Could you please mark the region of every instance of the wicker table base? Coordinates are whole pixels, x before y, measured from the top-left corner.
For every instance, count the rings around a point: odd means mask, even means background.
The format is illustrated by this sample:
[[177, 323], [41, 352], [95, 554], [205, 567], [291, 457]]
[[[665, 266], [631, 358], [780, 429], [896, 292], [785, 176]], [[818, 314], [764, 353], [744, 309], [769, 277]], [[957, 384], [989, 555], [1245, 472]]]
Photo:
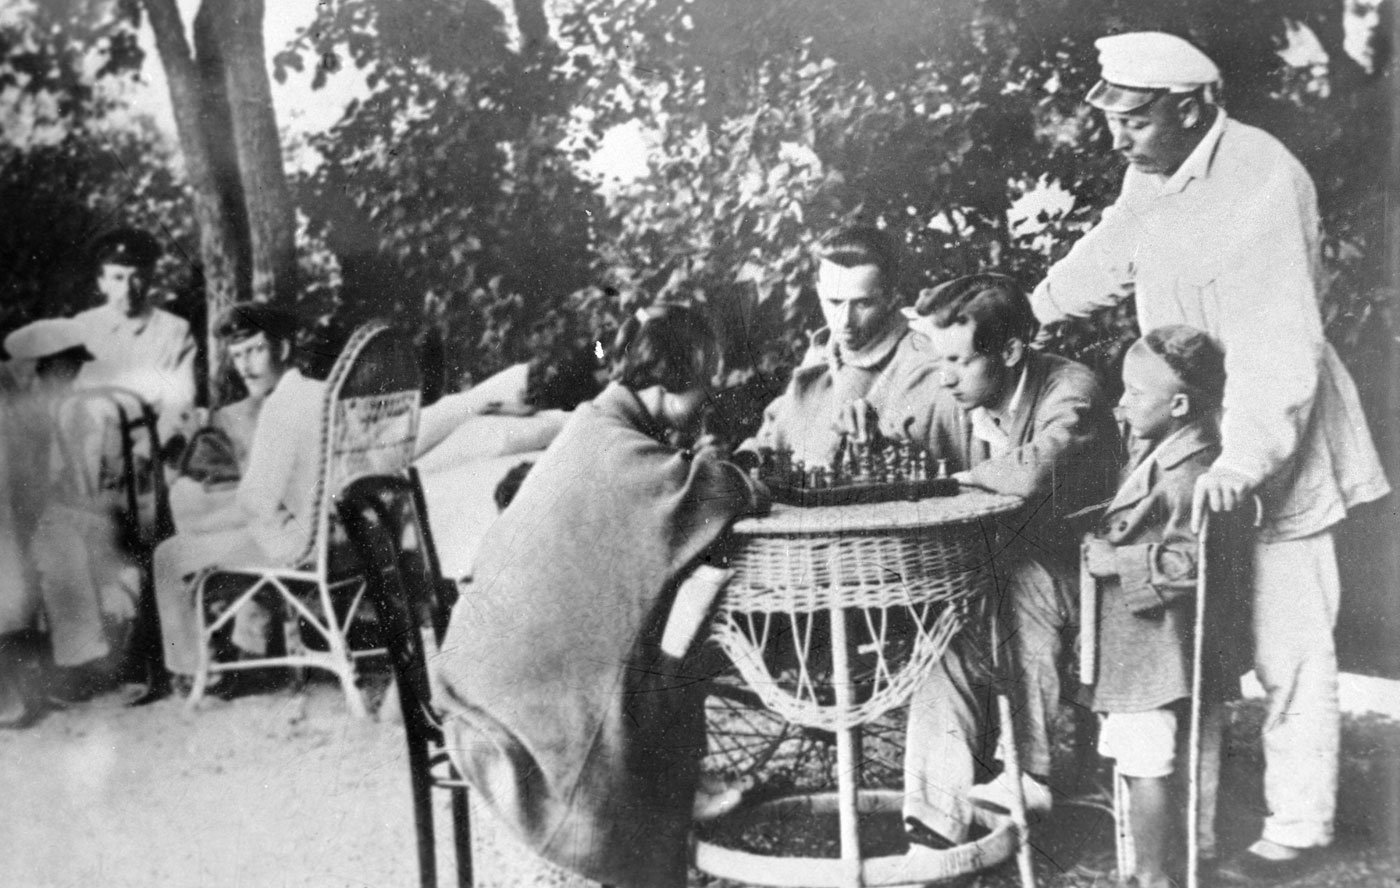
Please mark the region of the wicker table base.
[[[988, 835], [948, 851], [912, 856], [861, 858], [859, 814], [901, 804], [899, 792], [859, 790], [856, 784], [855, 735], [861, 725], [904, 703], [944, 652], [974, 603], [990, 588], [995, 518], [1021, 506], [1016, 497], [971, 492], [948, 498], [808, 509], [777, 506], [771, 516], [738, 522], [733, 529], [732, 579], [721, 605], [714, 632], [747, 683], [769, 709], [798, 724], [836, 734], [837, 791], [772, 800], [737, 815], [783, 817], [794, 805], [839, 816], [840, 859], [756, 855], [698, 839], [695, 865], [704, 872], [752, 884], [844, 888], [917, 884], [984, 869], [1021, 852], [1023, 881], [1030, 877], [1023, 810], [1013, 819], [987, 820]], [[852, 676], [848, 615], [860, 614], [872, 631], [858, 649], [875, 648], [878, 660], [864, 693], [857, 694]], [[797, 640], [797, 676], [794, 681], [764, 657], [772, 623], [785, 620]], [[887, 663], [888, 620], [869, 615], [897, 608], [911, 616], [916, 629], [904, 663]], [[830, 687], [818, 687], [810, 671], [817, 658], [811, 628], [817, 614], [824, 614], [829, 635]]]
[[[901, 855], [877, 856], [859, 860], [860, 883], [871, 888], [926, 884], [982, 870], [1009, 860], [1018, 848], [1018, 831], [1010, 819], [974, 809], [977, 823], [988, 831], [978, 839], [944, 851], [931, 851], [916, 858]], [[708, 874], [742, 883], [794, 888], [842, 888], [850, 882], [850, 864], [838, 858], [779, 856], [734, 849], [701, 836], [696, 839], [695, 866]], [[732, 813], [713, 826], [722, 832], [727, 820], [738, 818], [770, 818], [779, 820], [800, 815], [840, 815], [838, 793], [818, 793], [787, 796]], [[893, 790], [866, 790], [858, 793], [858, 813], [864, 815], [889, 811], [898, 816], [903, 794]]]

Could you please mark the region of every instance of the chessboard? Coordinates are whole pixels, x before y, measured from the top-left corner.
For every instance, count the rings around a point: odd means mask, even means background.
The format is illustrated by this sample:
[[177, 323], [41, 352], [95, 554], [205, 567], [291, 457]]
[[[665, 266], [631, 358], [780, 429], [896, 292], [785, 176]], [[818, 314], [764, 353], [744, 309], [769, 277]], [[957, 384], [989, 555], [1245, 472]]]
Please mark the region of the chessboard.
[[947, 476], [945, 460], [937, 460], [937, 469], [930, 468], [933, 460], [928, 452], [909, 441], [843, 441], [830, 464], [811, 466], [793, 458], [791, 450], [765, 450], [755, 476], [768, 487], [775, 502], [798, 506], [813, 507], [924, 499], [929, 497], [957, 495], [959, 488], [957, 481]]

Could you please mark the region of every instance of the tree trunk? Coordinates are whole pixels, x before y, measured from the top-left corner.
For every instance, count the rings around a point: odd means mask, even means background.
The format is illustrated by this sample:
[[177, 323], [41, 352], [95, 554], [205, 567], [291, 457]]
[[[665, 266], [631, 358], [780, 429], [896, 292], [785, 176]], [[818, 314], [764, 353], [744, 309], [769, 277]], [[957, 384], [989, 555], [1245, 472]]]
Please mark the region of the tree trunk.
[[539, 51], [552, 43], [549, 27], [543, 0], [514, 0], [513, 7], [521, 40], [522, 51], [527, 55]]
[[238, 299], [246, 273], [239, 260], [239, 227], [228, 196], [220, 186], [212, 168], [209, 137], [204, 128], [204, 103], [199, 74], [175, 0], [142, 0], [150, 20], [169, 86], [173, 110], [189, 183], [193, 192], [196, 220], [199, 226], [201, 269], [209, 312], [208, 347], [210, 375], [216, 374], [221, 364], [211, 331], [221, 310]]
[[295, 301], [297, 286], [294, 213], [285, 175], [266, 62], [263, 34], [264, 0], [206, 0], [201, 15], [207, 10], [220, 45], [233, 138], [247, 216], [251, 262], [251, 288], [253, 299], [274, 301], [289, 306]]
[[[246, 201], [234, 142], [232, 112], [226, 81], [224, 56], [216, 21], [208, 11], [212, 4], [205, 3], [197, 12], [192, 23], [195, 67], [199, 78], [201, 105], [201, 126], [208, 152], [209, 171], [223, 202], [225, 217], [231, 236], [228, 246], [240, 271], [237, 282], [237, 299], [243, 301], [251, 298], [251, 261]], [[215, 321], [219, 311], [211, 315], [211, 323]]]

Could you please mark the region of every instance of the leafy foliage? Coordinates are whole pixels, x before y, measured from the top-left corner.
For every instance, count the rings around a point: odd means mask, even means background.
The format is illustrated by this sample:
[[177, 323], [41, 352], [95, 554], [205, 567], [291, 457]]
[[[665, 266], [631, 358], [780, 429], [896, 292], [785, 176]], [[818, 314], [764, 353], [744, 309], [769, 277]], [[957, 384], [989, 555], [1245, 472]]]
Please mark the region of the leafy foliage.
[[[722, 324], [732, 380], [771, 392], [805, 345], [804, 330], [816, 326], [810, 246], [835, 222], [858, 218], [889, 228], [907, 248], [901, 290], [910, 300], [922, 287], [970, 271], [995, 267], [1033, 284], [1116, 195], [1121, 170], [1098, 119], [1081, 101], [1097, 74], [1093, 39], [1112, 31], [1153, 27], [1189, 36], [1222, 64], [1228, 113], [1277, 134], [1304, 160], [1317, 181], [1326, 227], [1328, 331], [1349, 356], [1389, 347], [1393, 322], [1384, 264], [1384, 203], [1372, 175], [1386, 148], [1390, 67], [1383, 47], [1375, 75], [1350, 62], [1341, 48], [1341, 5], [1333, 0], [1255, 0], [1247, 5], [1186, 0], [867, 0], [857, 12], [843, 0], [579, 0], [564, 7], [553, 38], [514, 40], [501, 5], [484, 0], [330, 0], [292, 44], [273, 55], [274, 75], [324, 82], [345, 67], [357, 69], [371, 89], [334, 127], [307, 140], [322, 162], [294, 183], [304, 223], [299, 234], [307, 309], [353, 322], [368, 314], [389, 314], [443, 347], [451, 386], [527, 357], [571, 355], [602, 342], [624, 313], [649, 300], [683, 298], [706, 302]], [[23, 33], [0, 33], [5, 61], [0, 84], [64, 96], [60, 115], [77, 131], [106, 112], [70, 47], [105, 47], [111, 77], [140, 61], [129, 35], [137, 5], [129, 0], [60, 0]], [[1130, 305], [1053, 333], [1052, 346], [1106, 368], [1135, 329]], [[612, 128], [626, 122], [650, 141], [644, 172], [606, 187], [580, 171]], [[1287, 67], [1277, 56], [1297, 24], [1316, 32], [1331, 60], [1326, 73]], [[69, 192], [122, 194], [120, 173], [99, 165], [75, 142], [63, 151], [94, 183]], [[1022, 218], [1022, 197], [1059, 188], [1067, 199]], [[89, 31], [46, 45], [46, 21], [87, 22]], [[154, 172], [166, 162], [158, 150], [126, 168], [151, 171], [152, 193], [176, 186]], [[144, 214], [186, 232], [173, 197]], [[540, 0], [513, 0], [517, 21], [543, 19]], [[29, 270], [18, 293], [54, 292]], [[45, 167], [43, 181], [62, 181], [60, 171]]]
[[344, 315], [392, 314], [446, 344], [448, 373], [453, 380], [484, 375], [561, 343], [575, 324], [563, 321], [588, 301], [568, 296], [588, 284], [593, 260], [591, 219], [603, 206], [575, 171], [564, 145], [574, 86], [551, 47], [510, 48], [499, 12], [490, 3], [428, 4], [398, 0], [371, 3], [346, 0], [322, 6], [322, 16], [276, 61], [285, 69], [298, 67], [300, 54], [325, 59], [345, 51], [375, 92], [352, 107], [334, 128], [310, 141], [324, 162], [299, 182], [301, 203], [315, 233], [340, 257], [344, 287], [329, 296]]
[[[1383, 311], [1379, 196], [1356, 174], [1385, 154], [1385, 131], [1375, 106], [1386, 94], [1375, 78], [1356, 78], [1337, 41], [1330, 49], [1334, 67], [1325, 89], [1279, 62], [1291, 21], [1327, 30], [1340, 4], [1296, 1], [1224, 5], [1201, 0], [1152, 3], [1019, 0], [925, 3], [884, 0], [864, 5], [858, 17], [836, 0], [765, 3], [761, 12], [738, 0], [632, 0], [620, 4], [591, 0], [569, 18], [567, 33], [613, 60], [596, 94], [624, 93], [594, 119], [600, 129], [635, 115], [657, 123], [657, 149], [648, 173], [616, 197], [602, 249], [614, 267], [634, 276], [642, 269], [670, 269], [666, 285], [719, 304], [751, 336], [738, 350], [756, 367], [781, 366], [794, 350], [783, 334], [812, 316], [810, 244], [830, 223], [855, 217], [887, 227], [907, 245], [904, 293], [971, 270], [998, 269], [1033, 284], [1115, 196], [1122, 166], [1107, 148], [1103, 125], [1080, 100], [1098, 74], [1093, 39], [1118, 30], [1161, 29], [1189, 36], [1222, 64], [1229, 113], [1277, 133], [1304, 159], [1319, 182], [1328, 233], [1330, 330], [1340, 343], [1351, 344]], [[1052, 346], [1104, 368], [1136, 332], [1130, 305], [1102, 317], [1055, 331]], [[1054, 182], [1075, 196], [1072, 209], [1013, 229], [1007, 217], [1018, 197], [1043, 182]]]
[[200, 307], [192, 267], [184, 252], [193, 239], [191, 210], [167, 141], [142, 120], [133, 119], [114, 126], [112, 117], [122, 111], [119, 84], [132, 78], [142, 62], [130, 4], [72, 0], [43, 4], [0, 25], [0, 90], [7, 138], [0, 145], [0, 253], [8, 260], [0, 265], [0, 331], [8, 331], [35, 318], [63, 315], [88, 307], [94, 298], [86, 248], [95, 235], [118, 225], [136, 225], [160, 232], [176, 245], [157, 269], [157, 287], [174, 296], [183, 314]]

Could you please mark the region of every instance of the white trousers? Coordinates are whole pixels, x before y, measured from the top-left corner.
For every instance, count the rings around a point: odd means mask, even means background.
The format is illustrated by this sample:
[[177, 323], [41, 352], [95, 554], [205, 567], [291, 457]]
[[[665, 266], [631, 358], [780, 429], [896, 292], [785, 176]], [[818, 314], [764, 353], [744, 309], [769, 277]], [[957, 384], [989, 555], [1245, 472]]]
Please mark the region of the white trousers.
[[1263, 839], [1295, 848], [1323, 846], [1331, 843], [1337, 790], [1340, 724], [1338, 698], [1338, 670], [1333, 632], [1337, 617], [1340, 588], [1332, 533], [1327, 531], [1301, 539], [1255, 543], [1253, 563], [1253, 617], [1256, 673], [1267, 694], [1268, 709], [1262, 739], [1266, 767], [1264, 793], [1268, 811], [1263, 830]]

